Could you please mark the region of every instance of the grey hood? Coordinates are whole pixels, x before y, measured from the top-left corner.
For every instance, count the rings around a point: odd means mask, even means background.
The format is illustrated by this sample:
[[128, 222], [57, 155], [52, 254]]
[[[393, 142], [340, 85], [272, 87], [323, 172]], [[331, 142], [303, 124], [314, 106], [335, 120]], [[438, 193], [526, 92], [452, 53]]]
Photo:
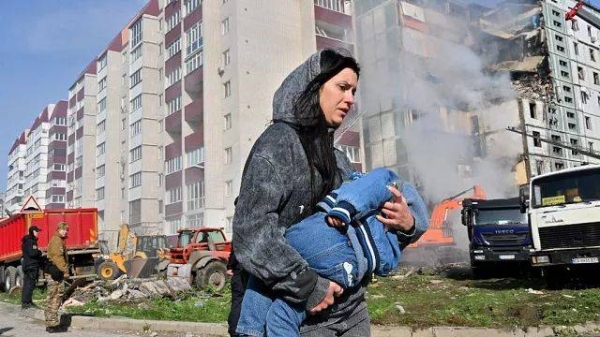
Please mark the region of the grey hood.
[[[294, 125], [303, 126], [315, 125], [319, 117], [317, 113], [311, 113], [309, 109], [298, 110], [293, 108], [298, 97], [307, 87], [310, 82], [321, 73], [321, 68], [320, 64], [321, 58], [321, 54], [326, 50], [332, 50], [337, 53], [344, 56], [350, 57], [352, 56], [348, 50], [341, 48], [325, 49], [314, 54], [289, 74], [275, 93], [273, 101], [273, 120], [286, 122]], [[298, 112], [302, 112], [309, 115], [298, 115]]]

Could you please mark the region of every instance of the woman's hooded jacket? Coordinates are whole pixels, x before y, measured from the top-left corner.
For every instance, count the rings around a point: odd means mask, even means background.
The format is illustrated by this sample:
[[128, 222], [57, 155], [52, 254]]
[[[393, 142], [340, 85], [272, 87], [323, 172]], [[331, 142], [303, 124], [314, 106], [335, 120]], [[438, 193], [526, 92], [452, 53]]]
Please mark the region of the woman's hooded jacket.
[[[284, 241], [284, 233], [291, 226], [309, 215], [310, 205], [312, 201], [310, 167], [298, 135], [294, 128], [316, 125], [318, 115], [299, 115], [298, 111], [304, 111], [308, 109], [294, 109], [294, 104], [297, 97], [320, 72], [320, 58], [321, 52], [317, 52], [290, 74], [275, 93], [273, 103], [273, 124], [258, 138], [248, 157], [243, 174], [241, 188], [235, 211], [233, 223], [234, 242], [237, 258], [246, 270], [260, 279], [270, 288], [291, 303], [303, 303], [306, 309], [314, 308], [324, 297], [328, 289], [329, 280], [319, 277], [296, 251]], [[355, 169], [342, 151], [335, 151], [339, 177], [336, 187]], [[315, 186], [321, 186], [321, 178], [315, 170]], [[341, 50], [334, 51], [349, 57], [348, 52]]]

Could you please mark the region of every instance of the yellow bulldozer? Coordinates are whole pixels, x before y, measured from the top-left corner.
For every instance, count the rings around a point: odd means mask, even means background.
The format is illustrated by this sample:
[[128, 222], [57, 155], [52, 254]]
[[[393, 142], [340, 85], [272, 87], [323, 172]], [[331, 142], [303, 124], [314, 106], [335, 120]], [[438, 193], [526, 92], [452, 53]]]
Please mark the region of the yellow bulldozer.
[[118, 239], [118, 246], [116, 252], [110, 252], [105, 243], [102, 249], [103, 253], [101, 257], [97, 260], [97, 273], [100, 278], [104, 280], [113, 280], [123, 274], [127, 274], [130, 278], [146, 278], [157, 273], [155, 267], [163, 260], [168, 259], [169, 249], [167, 246], [167, 240], [165, 235], [137, 235], [131, 230], [127, 224], [122, 224], [119, 232]]

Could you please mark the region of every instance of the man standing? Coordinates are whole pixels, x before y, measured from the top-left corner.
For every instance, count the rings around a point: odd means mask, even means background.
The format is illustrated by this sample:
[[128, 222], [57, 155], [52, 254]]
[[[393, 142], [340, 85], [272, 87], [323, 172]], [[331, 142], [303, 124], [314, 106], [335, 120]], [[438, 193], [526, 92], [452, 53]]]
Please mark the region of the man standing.
[[61, 332], [67, 331], [67, 327], [60, 324], [58, 312], [65, 290], [63, 280], [69, 276], [69, 271], [67, 251], [65, 243], [68, 231], [68, 225], [64, 221], [58, 224], [56, 233], [52, 237], [48, 245], [48, 271], [51, 277], [48, 279], [47, 294], [47, 302], [45, 311], [46, 331], [50, 333]]
[[38, 280], [39, 272], [42, 260], [42, 253], [38, 248], [38, 233], [42, 230], [36, 226], [29, 227], [29, 234], [24, 236], [22, 239], [22, 251], [23, 261], [22, 265], [24, 276], [22, 294], [22, 309], [37, 308], [39, 307], [32, 302], [33, 292]]

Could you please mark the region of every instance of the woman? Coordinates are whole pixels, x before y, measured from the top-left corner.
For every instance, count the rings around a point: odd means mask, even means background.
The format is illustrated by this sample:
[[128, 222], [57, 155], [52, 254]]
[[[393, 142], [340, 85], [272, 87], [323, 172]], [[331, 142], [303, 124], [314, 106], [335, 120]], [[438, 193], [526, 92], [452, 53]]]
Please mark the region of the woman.
[[[306, 320], [301, 329], [302, 336], [370, 336], [370, 323], [364, 296], [367, 280], [360, 286], [344, 293], [339, 285], [318, 276], [292, 247], [285, 242], [284, 235], [287, 228], [315, 212], [317, 203], [342, 182], [342, 177], [347, 177], [354, 169], [342, 152], [333, 148], [333, 133], [352, 108], [359, 75], [359, 66], [347, 51], [326, 49], [313, 55], [286, 78], [275, 94], [274, 101], [273, 123], [257, 140], [247, 159], [233, 223], [233, 228], [236, 256], [246, 270], [264, 282], [265, 286], [289, 303], [303, 305], [312, 317]], [[394, 201], [386, 203], [383, 210], [386, 218], [378, 216], [379, 220], [390, 228], [400, 230], [410, 237], [415, 231], [414, 221], [406, 203], [398, 190], [393, 189]]]

